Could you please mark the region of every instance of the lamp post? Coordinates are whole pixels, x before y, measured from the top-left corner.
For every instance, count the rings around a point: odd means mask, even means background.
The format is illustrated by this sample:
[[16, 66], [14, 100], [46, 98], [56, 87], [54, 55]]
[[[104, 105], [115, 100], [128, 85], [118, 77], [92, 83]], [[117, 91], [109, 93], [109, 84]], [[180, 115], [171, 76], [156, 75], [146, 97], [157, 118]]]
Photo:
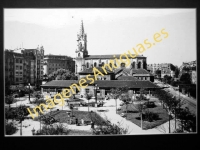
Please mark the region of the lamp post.
[[94, 87], [95, 91], [95, 98], [96, 104], [95, 102], [95, 107], [97, 107], [97, 89], [99, 89], [99, 88], [96, 83]]
[[20, 134], [22, 137], [22, 122], [24, 118], [24, 113], [22, 109], [22, 106], [20, 104], [19, 110], [18, 114], [19, 113], [20, 124], [21, 122], [20, 130]]
[[29, 86], [29, 101], [31, 104], [30, 99], [30, 83], [28, 84]]
[[[19, 102], [20, 100], [20, 89], [19, 91]], [[17, 104], [17, 103], [16, 102], [16, 104]]]
[[143, 105], [140, 101], [141, 109], [141, 128], [143, 131], [143, 117], [142, 119], [143, 111]]

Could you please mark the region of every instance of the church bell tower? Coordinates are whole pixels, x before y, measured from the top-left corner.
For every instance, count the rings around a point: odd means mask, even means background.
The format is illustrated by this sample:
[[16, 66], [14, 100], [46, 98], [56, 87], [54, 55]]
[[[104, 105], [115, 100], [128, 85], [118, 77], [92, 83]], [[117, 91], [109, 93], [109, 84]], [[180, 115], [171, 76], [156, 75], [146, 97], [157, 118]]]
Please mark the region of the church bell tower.
[[80, 31], [77, 35], [77, 48], [75, 52], [76, 52], [76, 56], [75, 60], [76, 62], [75, 69], [75, 73], [77, 74], [85, 69], [85, 59], [83, 58], [87, 57], [88, 53], [87, 48], [87, 34], [84, 33], [84, 29], [83, 22], [82, 20], [81, 23]]

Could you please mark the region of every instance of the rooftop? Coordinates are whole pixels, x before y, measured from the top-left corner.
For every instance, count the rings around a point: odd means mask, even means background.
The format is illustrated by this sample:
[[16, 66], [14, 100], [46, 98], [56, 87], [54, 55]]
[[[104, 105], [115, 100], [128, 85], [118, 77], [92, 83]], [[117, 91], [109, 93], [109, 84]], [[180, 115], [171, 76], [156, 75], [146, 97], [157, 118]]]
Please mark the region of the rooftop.
[[127, 80], [136, 81], [140, 81], [138, 79], [132, 76], [121, 76], [116, 79], [118, 80]]
[[[130, 88], [160, 88], [160, 87], [154, 84], [150, 81], [138, 81], [140, 80], [136, 81], [124, 80], [96, 80], [95, 83], [96, 83], [98, 87], [103, 88], [109, 88], [122, 87], [126, 86]], [[71, 85], [75, 83], [78, 84], [79, 80], [55, 80], [51, 81], [46, 83], [46, 84], [40, 86], [44, 88], [46, 87], [47, 88], [65, 88], [70, 86]]]
[[130, 88], [161, 88], [159, 87], [151, 82], [152, 81], [138, 81], [122, 80], [98, 80], [94, 82], [97, 83], [98, 87], [103, 88], [107, 88], [105, 87], [110, 88], [122, 87], [126, 86]]
[[115, 74], [116, 74], [122, 71], [127, 74], [131, 74], [131, 69], [132, 71], [132, 73], [135, 74], [147, 74], [151, 76], [155, 76], [153, 74], [144, 69], [134, 69], [124, 68], [120, 68], [115, 70]]
[[[79, 74], [95, 74], [93, 72], [93, 68], [89, 68], [87, 69], [83, 70], [85, 71], [79, 72]], [[105, 74], [103, 69], [100, 67], [94, 67], [97, 69], [103, 74]], [[114, 73], [115, 72], [108, 70], [110, 69], [104, 69], [106, 70], [108, 74]]]
[[53, 88], [56, 87], [54, 88], [58, 87], [65, 88], [65, 87], [69, 87], [71, 84], [78, 83], [79, 80], [53, 80], [51, 81], [46, 83], [42, 85], [40, 86], [42, 87], [46, 87]]
[[[85, 57], [86, 61], [88, 59], [111, 59], [118, 58], [119, 59], [120, 58], [120, 54], [111, 54], [107, 55], [89, 55]], [[138, 55], [137, 57], [142, 57], [146, 58], [146, 57], [142, 55]], [[128, 58], [133, 58], [131, 57], [130, 57], [127, 53]], [[126, 59], [126, 57], [124, 56], [121, 58]], [[133, 54], [132, 54], [133, 56], [135, 55]]]

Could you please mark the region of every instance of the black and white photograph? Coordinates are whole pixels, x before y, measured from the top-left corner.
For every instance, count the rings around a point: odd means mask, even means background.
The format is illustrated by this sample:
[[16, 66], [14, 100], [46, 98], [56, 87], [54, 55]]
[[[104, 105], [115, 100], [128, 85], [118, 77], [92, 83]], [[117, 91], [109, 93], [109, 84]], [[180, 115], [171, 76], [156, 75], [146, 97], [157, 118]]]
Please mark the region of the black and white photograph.
[[54, 136], [90, 136], [147, 135], [184, 134], [197, 133], [197, 31], [196, 8], [3, 8], [3, 29], [4, 91], [4, 133], [5, 137]]

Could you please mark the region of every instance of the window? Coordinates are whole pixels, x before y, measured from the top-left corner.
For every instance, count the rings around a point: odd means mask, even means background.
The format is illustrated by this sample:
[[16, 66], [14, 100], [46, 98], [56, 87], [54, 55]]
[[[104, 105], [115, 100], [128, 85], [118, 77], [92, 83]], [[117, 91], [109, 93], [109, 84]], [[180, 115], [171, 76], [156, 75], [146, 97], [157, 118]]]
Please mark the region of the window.
[[22, 63], [22, 59], [20, 59], [20, 63]]
[[18, 80], [20, 79], [16, 78], [16, 82], [20, 81]]
[[94, 67], [98, 66], [97, 65], [96, 61], [94, 64]]
[[20, 66], [20, 70], [22, 70], [22, 66]]
[[125, 63], [121, 63], [121, 67], [125, 67]]
[[86, 67], [89, 68], [89, 63], [87, 61]]
[[132, 68], [135, 69], [135, 62], [132, 63]]
[[142, 68], [141, 67], [141, 62], [139, 62], [138, 65], [138, 69]]
[[85, 92], [88, 93], [89, 93], [89, 89], [85, 89]]

